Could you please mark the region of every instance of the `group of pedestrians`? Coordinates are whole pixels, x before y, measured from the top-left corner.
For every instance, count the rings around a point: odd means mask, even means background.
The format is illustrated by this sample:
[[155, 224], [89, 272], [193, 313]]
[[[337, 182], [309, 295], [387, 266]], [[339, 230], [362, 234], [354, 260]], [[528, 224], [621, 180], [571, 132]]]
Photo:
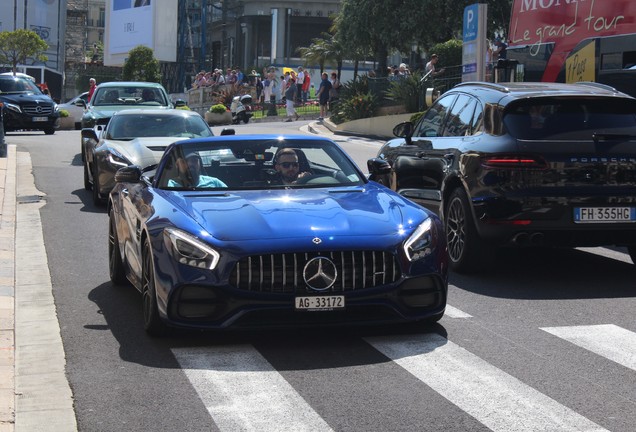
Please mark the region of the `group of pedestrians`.
[[237, 86], [245, 84], [248, 82], [247, 78], [240, 68], [236, 67], [234, 68], [227, 68], [224, 74], [221, 69], [216, 68], [212, 71], [200, 71], [194, 78], [192, 84], [192, 88], [213, 87], [217, 87], [223, 85], [232, 85]]

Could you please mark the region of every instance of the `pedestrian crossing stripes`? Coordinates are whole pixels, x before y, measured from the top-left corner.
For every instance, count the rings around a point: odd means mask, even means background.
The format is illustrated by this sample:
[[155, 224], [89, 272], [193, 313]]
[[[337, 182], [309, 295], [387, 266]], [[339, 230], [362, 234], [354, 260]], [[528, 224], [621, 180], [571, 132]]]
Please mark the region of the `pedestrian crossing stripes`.
[[624, 366], [636, 371], [636, 334], [632, 332], [612, 324], [604, 325], [576, 326], [552, 327], [546, 327], [541, 329], [551, 334], [604, 357]]
[[265, 431], [269, 430], [301, 432], [328, 431], [332, 430], [326, 423], [256, 349], [249, 345], [233, 345], [235, 346], [188, 348], [171, 349], [173, 353], [221, 431]]
[[492, 430], [504, 432], [515, 431], [568, 431], [577, 432], [606, 430], [596, 424], [522, 382], [441, 336], [436, 334], [424, 334], [426, 335], [368, 338], [367, 342], [434, 390]]
[[[586, 417], [491, 364], [439, 334], [432, 333], [365, 337], [365, 341], [401, 368], [494, 432], [554, 431], [593, 432], [607, 430]], [[172, 349], [173, 353], [219, 429], [223, 431], [251, 430], [302, 431], [332, 431], [331, 427], [298, 392], [252, 345], [240, 345], [182, 348]], [[636, 334], [615, 325], [601, 325], [554, 327], [540, 328], [544, 331], [636, 371]], [[452, 312], [458, 317], [471, 316], [457, 309]]]
[[445, 311], [444, 316], [448, 318], [471, 318], [473, 317], [469, 314], [464, 312], [448, 304], [447, 303]]

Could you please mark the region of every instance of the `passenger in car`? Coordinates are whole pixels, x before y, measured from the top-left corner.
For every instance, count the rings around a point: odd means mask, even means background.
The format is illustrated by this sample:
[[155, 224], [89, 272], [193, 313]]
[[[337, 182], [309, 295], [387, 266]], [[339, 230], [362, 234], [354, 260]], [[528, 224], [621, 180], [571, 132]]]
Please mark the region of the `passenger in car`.
[[177, 158], [176, 163], [179, 177], [169, 180], [167, 186], [170, 187], [186, 187], [209, 188], [227, 188], [227, 185], [222, 181], [217, 178], [200, 174], [203, 168], [203, 164], [200, 156], [196, 153], [190, 153], [184, 158]]

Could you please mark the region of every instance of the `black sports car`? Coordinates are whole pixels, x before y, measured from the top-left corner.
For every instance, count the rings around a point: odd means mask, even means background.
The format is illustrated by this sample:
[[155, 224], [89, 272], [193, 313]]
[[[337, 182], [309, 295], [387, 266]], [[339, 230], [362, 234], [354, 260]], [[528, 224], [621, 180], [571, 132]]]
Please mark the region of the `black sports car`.
[[563, 84], [555, 83], [462, 83], [441, 96], [415, 125], [409, 122], [397, 125], [393, 132], [399, 138], [388, 141], [378, 153], [378, 160], [370, 166], [371, 178], [440, 214], [445, 223], [451, 266], [458, 271], [471, 271], [483, 264], [496, 246], [590, 246], [613, 245], [627, 246], [632, 259], [636, 261], [636, 99], [603, 85], [592, 83]]

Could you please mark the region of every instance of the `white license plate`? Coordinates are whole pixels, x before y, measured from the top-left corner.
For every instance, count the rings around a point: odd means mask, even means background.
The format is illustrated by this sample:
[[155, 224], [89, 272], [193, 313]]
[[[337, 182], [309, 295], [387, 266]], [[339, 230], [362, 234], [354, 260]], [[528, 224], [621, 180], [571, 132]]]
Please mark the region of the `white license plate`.
[[636, 222], [636, 208], [632, 207], [583, 207], [574, 209], [574, 223], [609, 223], [632, 222]]
[[44, 122], [48, 121], [48, 117], [32, 117], [32, 121], [35, 122]]
[[345, 305], [345, 296], [304, 296], [295, 298], [295, 310], [314, 311], [327, 311], [344, 309]]

